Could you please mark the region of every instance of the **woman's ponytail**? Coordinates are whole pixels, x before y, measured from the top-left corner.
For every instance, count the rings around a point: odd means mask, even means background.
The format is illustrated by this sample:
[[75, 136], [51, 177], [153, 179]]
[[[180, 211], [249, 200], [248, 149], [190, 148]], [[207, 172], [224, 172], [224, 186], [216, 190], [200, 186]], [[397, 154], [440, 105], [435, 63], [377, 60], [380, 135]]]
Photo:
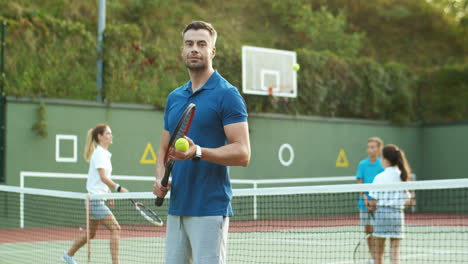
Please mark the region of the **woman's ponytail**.
[[398, 164], [398, 166], [401, 172], [401, 176], [400, 176], [402, 181], [411, 181], [411, 175], [410, 177], [411, 169], [405, 155], [404, 151], [400, 150], [398, 150], [400, 158]]
[[407, 181], [408, 177], [408, 173], [407, 169], [404, 164], [402, 156], [401, 151], [399, 151], [399, 157], [397, 161], [397, 165], [399, 169], [401, 172], [400, 177], [402, 181]]
[[92, 155], [95, 149], [95, 143], [99, 145], [99, 140], [98, 135], [103, 135], [105, 131], [108, 126], [105, 124], [98, 124], [95, 128], [91, 129], [88, 130], [85, 144], [84, 155], [85, 160], [89, 162]]
[[95, 147], [94, 143], [93, 134], [94, 129], [89, 129], [87, 133], [86, 142], [85, 141], [84, 157], [87, 162], [89, 162], [91, 156], [94, 151]]
[[390, 145], [385, 146], [382, 152], [383, 153], [383, 157], [389, 161], [391, 166], [397, 166], [401, 172], [400, 177], [402, 181], [407, 181], [411, 180], [410, 173], [412, 173], [405, 155], [404, 151], [400, 149], [395, 145], [391, 144], [388, 144]]

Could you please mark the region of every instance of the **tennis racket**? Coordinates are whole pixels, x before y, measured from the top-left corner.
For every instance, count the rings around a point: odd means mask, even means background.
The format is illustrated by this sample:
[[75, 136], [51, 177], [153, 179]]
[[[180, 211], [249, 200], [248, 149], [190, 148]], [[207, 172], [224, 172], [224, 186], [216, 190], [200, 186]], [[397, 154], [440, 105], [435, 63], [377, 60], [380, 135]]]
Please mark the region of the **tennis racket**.
[[[365, 264], [371, 263], [370, 260], [372, 260], [372, 256], [369, 250], [368, 243], [368, 238], [372, 235], [367, 233], [364, 237], [359, 240], [355, 247], [353, 254], [353, 263], [356, 264], [362, 264], [367, 263]], [[374, 212], [368, 211], [368, 213], [372, 220], [375, 220]]]
[[[163, 179], [161, 181], [161, 186], [167, 187], [169, 179], [170, 174], [175, 161], [171, 159], [168, 159], [168, 154], [171, 147], [173, 148], [176, 141], [178, 139], [185, 136], [188, 132], [190, 128], [195, 112], [195, 104], [191, 103], [187, 107], [183, 113], [170, 139], [165, 155], [164, 159], [165, 171]], [[164, 197], [158, 197], [155, 202], [155, 205], [159, 207], [164, 203]]]
[[162, 226], [163, 225], [163, 221], [162, 220], [154, 211], [147, 207], [143, 204], [132, 199], [130, 199], [131, 202], [134, 206], [137, 211], [148, 221], [154, 225], [158, 226]]

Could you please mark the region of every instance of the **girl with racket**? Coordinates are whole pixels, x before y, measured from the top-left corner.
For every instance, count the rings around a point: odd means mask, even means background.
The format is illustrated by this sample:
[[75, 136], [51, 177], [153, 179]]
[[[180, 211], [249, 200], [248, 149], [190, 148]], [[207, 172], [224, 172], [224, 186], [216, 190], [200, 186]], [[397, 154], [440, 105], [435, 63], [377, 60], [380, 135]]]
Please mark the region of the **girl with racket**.
[[[404, 225], [404, 214], [403, 209], [409, 205], [411, 200], [411, 195], [409, 191], [371, 191], [370, 196], [374, 199], [371, 202], [372, 207], [376, 208], [374, 230], [373, 234], [375, 246], [374, 248], [375, 252], [374, 261], [375, 264], [382, 264], [383, 262], [385, 243], [386, 238], [390, 238], [390, 256], [392, 264], [400, 264], [400, 242], [403, 237]], [[384, 171], [377, 175], [372, 184], [382, 184], [404, 182], [410, 180], [410, 168], [406, 158], [404, 152], [395, 145], [390, 144], [384, 147], [382, 153], [382, 164]]]
[[[108, 147], [112, 144], [112, 132], [109, 126], [105, 124], [98, 124], [95, 128], [88, 130], [84, 154], [85, 160], [90, 163], [87, 182], [87, 189], [90, 194], [101, 194], [110, 192], [111, 189], [117, 192], [128, 192], [128, 190], [116, 183], [111, 178], [112, 169], [111, 158], [112, 154], [108, 151]], [[120, 226], [113, 214], [105, 204], [104, 200], [91, 200], [89, 207], [90, 220], [89, 227], [89, 239], [93, 239], [100, 224], [104, 225], [111, 233], [110, 248], [111, 248], [112, 264], [119, 264], [119, 255], [118, 257], [120, 234]], [[73, 257], [78, 250], [89, 241], [86, 233], [76, 241], [68, 251], [64, 255], [62, 259], [69, 264], [77, 264]], [[113, 200], [109, 200], [109, 207], [113, 208]]]

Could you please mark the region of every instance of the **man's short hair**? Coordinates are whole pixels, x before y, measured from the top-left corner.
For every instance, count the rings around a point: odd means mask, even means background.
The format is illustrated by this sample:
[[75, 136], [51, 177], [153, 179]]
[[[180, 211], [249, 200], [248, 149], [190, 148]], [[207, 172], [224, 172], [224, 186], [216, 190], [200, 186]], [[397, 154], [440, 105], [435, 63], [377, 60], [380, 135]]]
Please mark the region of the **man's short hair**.
[[186, 26], [182, 33], [183, 36], [187, 31], [192, 29], [196, 30], [203, 29], [208, 31], [213, 41], [213, 47], [215, 46], [217, 38], [217, 33], [213, 26], [209, 23], [202, 21], [194, 21], [192, 22]]
[[378, 137], [371, 137], [369, 138], [368, 139], [368, 144], [369, 142], [373, 142], [377, 143], [378, 147], [381, 148], [382, 148], [384, 143], [383, 144], [383, 140]]

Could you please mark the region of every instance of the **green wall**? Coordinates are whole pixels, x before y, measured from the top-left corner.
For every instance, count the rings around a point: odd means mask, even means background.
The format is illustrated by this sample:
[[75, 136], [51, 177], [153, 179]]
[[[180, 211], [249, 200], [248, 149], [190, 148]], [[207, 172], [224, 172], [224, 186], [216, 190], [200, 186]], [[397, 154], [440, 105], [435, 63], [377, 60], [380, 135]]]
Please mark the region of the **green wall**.
[[[251, 141], [252, 147], [252, 156], [250, 166], [245, 169], [241, 169], [246, 177], [258, 179], [265, 178], [292, 178], [309, 177], [348, 176], [355, 175], [356, 167], [360, 160], [366, 157], [366, 149], [367, 139], [372, 136], [379, 136], [387, 143], [394, 143], [399, 145], [407, 151], [412, 163], [416, 168], [420, 162], [419, 149], [419, 127], [407, 127], [391, 126], [383, 122], [373, 122], [333, 119], [311, 118], [294, 118], [270, 115], [263, 115], [250, 118]], [[278, 150], [283, 143], [289, 144], [294, 148], [294, 162], [288, 167], [283, 166], [278, 160]], [[349, 167], [337, 167], [336, 162], [340, 149], [344, 150], [349, 163]], [[289, 157], [287, 150], [284, 159]]]
[[[379, 136], [387, 143], [397, 144], [405, 150], [411, 165], [419, 180], [426, 179], [455, 178], [465, 177], [466, 166], [463, 160], [467, 155], [467, 144], [462, 137], [468, 133], [468, 124], [457, 126], [397, 126], [382, 122], [359, 120], [265, 115], [251, 115], [249, 119], [252, 153], [250, 165], [245, 168], [235, 167], [231, 168], [231, 178], [236, 179], [276, 179], [310, 177], [355, 176], [357, 163], [366, 156], [366, 143], [368, 137]], [[154, 172], [154, 164], [141, 164], [140, 160], [148, 143], [157, 151], [163, 122], [163, 112], [154, 110], [151, 106], [123, 105], [114, 105], [107, 107], [100, 104], [89, 102], [54, 100], [45, 100], [48, 137], [42, 138], [30, 129], [37, 120], [39, 103], [31, 100], [9, 98], [7, 106], [7, 137], [6, 184], [19, 186], [19, 171], [29, 171], [75, 173], [87, 173], [88, 166], [83, 157], [83, 147], [87, 130], [98, 123], [105, 122], [111, 126], [114, 136], [114, 143], [111, 147], [114, 175], [129, 175], [152, 176]], [[78, 135], [78, 161], [69, 163], [55, 162], [55, 138], [56, 134]], [[85, 192], [84, 180], [66, 179], [29, 179], [25, 182], [27, 187], [34, 187]], [[278, 157], [279, 148], [284, 144], [288, 144], [294, 149], [294, 159], [289, 166], [283, 166]], [[127, 182], [124, 184], [134, 191], [151, 191], [152, 182]], [[336, 162], [340, 149], [344, 150], [349, 164], [345, 167], [337, 167]], [[70, 141], [62, 141], [61, 153], [68, 156], [72, 154]], [[282, 156], [284, 160], [289, 160], [290, 154], [286, 149]]]
[[[113, 174], [126, 175], [136, 175], [149, 176], [154, 175], [154, 164], [140, 164], [140, 160], [146, 146], [150, 142], [156, 152], [162, 127], [163, 113], [137, 106], [108, 108], [96, 104], [75, 102], [72, 105], [54, 101], [46, 102], [46, 117], [48, 136], [43, 138], [35, 134], [31, 128], [37, 119], [37, 110], [40, 104], [20, 101], [9, 101], [7, 107], [7, 150], [6, 185], [20, 185], [19, 175], [21, 171], [57, 172], [76, 173], [87, 173], [88, 164], [83, 157], [83, 151], [87, 130], [99, 123], [105, 122], [111, 126], [114, 138], [114, 143], [111, 147], [113, 166]], [[55, 134], [78, 135], [78, 162], [74, 163], [55, 162]], [[76, 191], [85, 191], [83, 180], [61, 180], [29, 179], [25, 182], [27, 187], [36, 187]], [[71, 155], [71, 151], [63, 150], [62, 155]]]
[[426, 179], [462, 178], [468, 178], [468, 123], [462, 123], [447, 125], [435, 125], [425, 126], [422, 135], [423, 140], [426, 144], [422, 145], [421, 154], [424, 160], [424, 167], [421, 169]]

